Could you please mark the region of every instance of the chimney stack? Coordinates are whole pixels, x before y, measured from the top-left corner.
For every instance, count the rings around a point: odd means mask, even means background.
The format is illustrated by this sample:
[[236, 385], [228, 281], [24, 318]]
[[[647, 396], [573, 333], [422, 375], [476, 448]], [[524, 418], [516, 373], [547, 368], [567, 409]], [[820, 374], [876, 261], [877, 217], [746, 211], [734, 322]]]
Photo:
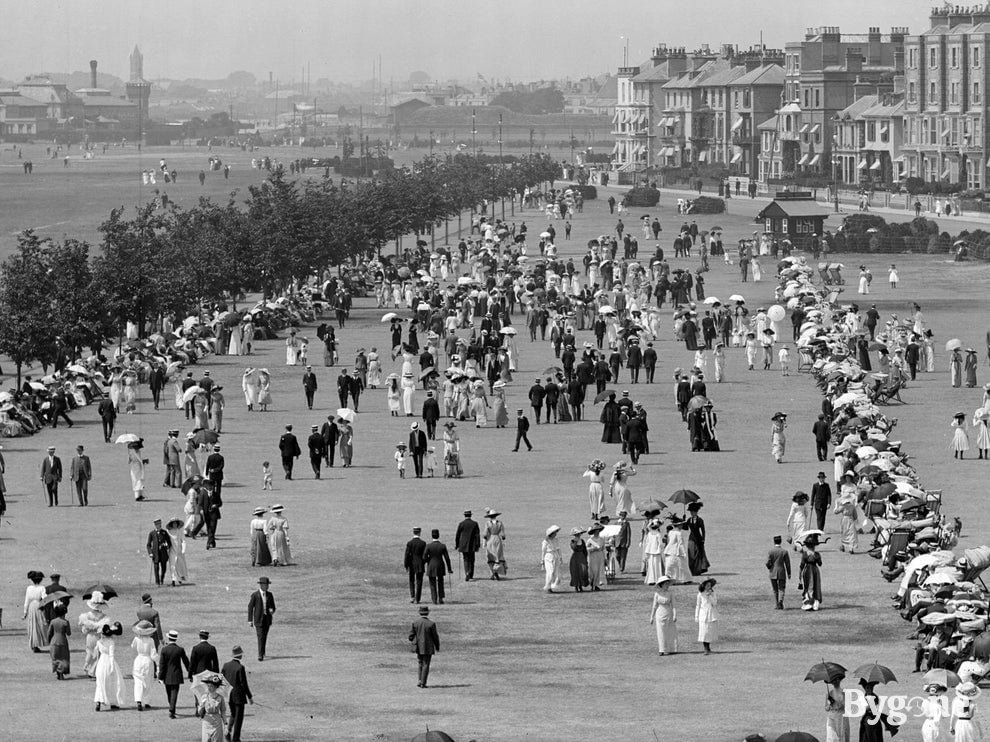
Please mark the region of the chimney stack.
[[97, 60], [92, 60], [89, 62], [91, 74], [91, 88], [98, 88], [97, 79]]

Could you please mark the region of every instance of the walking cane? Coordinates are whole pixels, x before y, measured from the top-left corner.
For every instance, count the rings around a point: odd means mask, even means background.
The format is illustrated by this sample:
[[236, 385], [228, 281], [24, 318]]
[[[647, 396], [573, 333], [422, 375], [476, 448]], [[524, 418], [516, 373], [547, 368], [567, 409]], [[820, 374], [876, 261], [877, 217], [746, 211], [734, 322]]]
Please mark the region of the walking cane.
[[460, 552], [458, 552], [459, 556], [458, 563], [458, 576], [460, 582], [461, 576], [463, 554]]

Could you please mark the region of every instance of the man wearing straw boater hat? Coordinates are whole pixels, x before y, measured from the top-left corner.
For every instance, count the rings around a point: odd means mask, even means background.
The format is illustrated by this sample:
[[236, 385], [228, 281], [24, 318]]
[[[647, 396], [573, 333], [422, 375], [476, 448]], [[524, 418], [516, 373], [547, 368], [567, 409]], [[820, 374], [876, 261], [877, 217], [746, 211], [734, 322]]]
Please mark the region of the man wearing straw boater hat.
[[136, 613], [139, 622], [144, 621], [149, 623], [156, 628], [152, 635], [156, 650], [160, 648], [163, 640], [163, 634], [159, 612], [153, 606], [153, 596], [149, 593], [144, 593], [141, 599], [143, 604], [139, 608]]
[[169, 716], [172, 720], [176, 718], [175, 710], [178, 696], [179, 688], [183, 682], [184, 675], [188, 673], [190, 665], [185, 650], [177, 644], [179, 636], [178, 631], [172, 630], [167, 633], [167, 644], [162, 649], [159, 655], [158, 679], [165, 685], [169, 707]]
[[162, 527], [162, 519], [157, 517], [154, 521], [154, 529], [149, 532], [146, 546], [149, 557], [152, 561], [155, 583], [160, 586], [163, 584], [168, 565], [169, 553], [173, 546], [171, 538], [167, 532]]

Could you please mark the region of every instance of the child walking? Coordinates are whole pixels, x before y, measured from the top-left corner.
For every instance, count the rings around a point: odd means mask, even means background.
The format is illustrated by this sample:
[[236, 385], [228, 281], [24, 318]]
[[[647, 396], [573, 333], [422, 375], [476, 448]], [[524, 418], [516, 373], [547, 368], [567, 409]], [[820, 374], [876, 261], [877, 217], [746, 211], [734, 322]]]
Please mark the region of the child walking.
[[963, 459], [963, 455], [969, 448], [969, 438], [964, 426], [966, 415], [962, 412], [957, 412], [954, 416], [951, 426], [955, 429], [953, 441], [954, 458]]
[[400, 478], [404, 479], [405, 477], [406, 464], [407, 460], [407, 448], [405, 444], [401, 443], [396, 446], [396, 450], [394, 457]]
[[429, 476], [432, 479], [435, 475], [435, 469], [438, 468], [438, 462], [435, 449], [436, 448], [431, 446], [427, 450], [425, 465]]
[[273, 490], [273, 473], [269, 461], [264, 461], [262, 466], [263, 490]]
[[780, 370], [782, 376], [789, 376], [790, 372], [790, 357], [788, 347], [783, 344], [778, 353], [778, 358]]
[[889, 271], [889, 280], [890, 288], [895, 289], [897, 288], [898, 276], [895, 264], [891, 264]]

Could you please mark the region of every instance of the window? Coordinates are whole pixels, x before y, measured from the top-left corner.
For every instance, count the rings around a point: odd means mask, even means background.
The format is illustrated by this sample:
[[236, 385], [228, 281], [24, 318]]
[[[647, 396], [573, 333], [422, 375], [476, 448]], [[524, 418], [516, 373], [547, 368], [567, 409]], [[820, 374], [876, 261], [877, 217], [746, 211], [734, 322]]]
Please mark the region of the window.
[[958, 67], [958, 47], [951, 47], [950, 52], [950, 65], [953, 69]]
[[788, 227], [788, 220], [786, 217], [781, 219], [781, 230], [783, 234], [789, 234]]
[[936, 68], [937, 64], [936, 49], [932, 47], [929, 51], [929, 64], [930, 68]]
[[740, 96], [739, 91], [734, 91], [733, 96], [733, 106], [738, 109], [740, 106]]
[[929, 105], [936, 104], [938, 103], [937, 96], [937, 86], [935, 82], [930, 83], [929, 97], [928, 101]]
[[795, 54], [794, 59], [795, 63], [794, 67], [796, 72], [800, 72], [801, 68], [800, 58], [800, 54]]
[[866, 123], [866, 137], [868, 141], [876, 141], [876, 124], [873, 120]]
[[972, 60], [972, 65], [975, 69], [980, 67], [980, 58], [981, 56], [979, 47], [975, 47], [971, 50]]
[[804, 108], [811, 108], [811, 93], [810, 88], [805, 88], [803, 92], [804, 92]]
[[975, 105], [981, 103], [980, 82], [974, 82], [973, 84], [972, 101]]
[[815, 108], [821, 108], [821, 88], [816, 88], [814, 92]]
[[935, 117], [929, 117], [928, 122], [928, 126], [929, 134], [928, 143], [934, 145], [939, 143], [939, 135], [938, 122]]
[[773, 229], [772, 220], [768, 218], [766, 219], [765, 220], [765, 232], [768, 233], [773, 233]]
[[913, 80], [908, 83], [908, 101], [911, 103], [915, 103], [917, 99], [916, 84]]
[[929, 122], [927, 118], [923, 118], [921, 121], [921, 144], [929, 144], [929, 130], [930, 132]]
[[883, 143], [889, 143], [890, 139], [890, 131], [891, 123], [884, 123], [880, 129], [880, 141]]
[[951, 82], [950, 85], [950, 98], [949, 102], [952, 104], [957, 104], [959, 101], [959, 82]]
[[917, 48], [911, 48], [908, 52], [908, 67], [913, 69], [917, 67]]
[[749, 108], [751, 105], [750, 95], [750, 91], [747, 89], [743, 91], [743, 104], [742, 104], [744, 108]]
[[959, 119], [955, 117], [951, 117], [949, 124], [949, 146], [959, 146]]
[[972, 146], [980, 147], [982, 148], [983, 144], [982, 140], [981, 121], [978, 117], [974, 117], [972, 124], [970, 139]]

